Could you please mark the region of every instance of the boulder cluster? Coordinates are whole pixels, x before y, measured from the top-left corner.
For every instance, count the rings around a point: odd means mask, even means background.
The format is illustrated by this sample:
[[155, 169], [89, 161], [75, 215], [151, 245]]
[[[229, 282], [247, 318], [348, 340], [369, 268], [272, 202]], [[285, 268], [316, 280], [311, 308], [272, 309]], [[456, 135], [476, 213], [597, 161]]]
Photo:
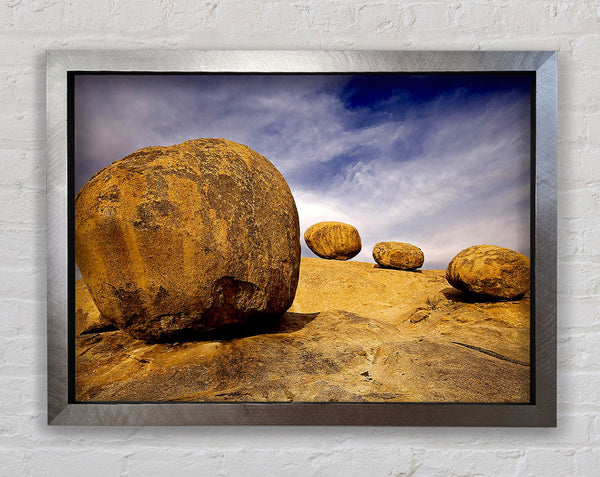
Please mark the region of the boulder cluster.
[[[530, 276], [530, 259], [521, 253], [505, 248], [492, 245], [476, 245], [463, 250], [452, 259], [446, 270], [446, 280], [454, 287], [464, 292], [494, 299], [519, 299], [529, 290]], [[339, 222], [321, 222], [308, 227], [304, 236], [307, 246], [318, 256], [326, 259], [347, 260], [358, 254], [361, 249], [361, 241], [357, 229], [351, 225]], [[424, 260], [424, 255], [420, 247], [407, 243], [389, 241], [376, 243], [372, 252], [373, 258], [378, 265], [383, 268], [412, 271], [422, 267]]]
[[[149, 341], [179, 340], [192, 334], [244, 323], [256, 324], [283, 314], [292, 305], [298, 284], [300, 263], [300, 227], [295, 201], [284, 178], [269, 160], [246, 146], [222, 139], [198, 139], [167, 147], [147, 147], [130, 154], [98, 172], [84, 185], [75, 198], [75, 247], [76, 261], [90, 295], [99, 312], [89, 330], [113, 327], [128, 331], [133, 337]], [[529, 259], [518, 252], [490, 245], [477, 245], [461, 251], [448, 265], [445, 277], [452, 286], [462, 291], [489, 297], [512, 299], [523, 296], [529, 289]], [[320, 222], [309, 227], [304, 234], [305, 243], [320, 258], [348, 261], [362, 250], [361, 238], [355, 226], [340, 222]], [[422, 267], [425, 254], [412, 243], [378, 242], [371, 251], [375, 262], [382, 268], [412, 271]], [[81, 314], [79, 321], [92, 321]]]

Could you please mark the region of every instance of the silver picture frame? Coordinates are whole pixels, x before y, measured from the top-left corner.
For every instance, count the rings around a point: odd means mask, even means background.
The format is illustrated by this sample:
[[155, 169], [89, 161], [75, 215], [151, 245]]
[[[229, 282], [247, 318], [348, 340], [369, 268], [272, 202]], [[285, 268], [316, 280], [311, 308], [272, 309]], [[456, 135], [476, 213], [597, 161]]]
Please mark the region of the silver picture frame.
[[[556, 236], [557, 88], [557, 53], [552, 51], [135, 51], [48, 51], [47, 57], [47, 299], [48, 425], [154, 426], [207, 425], [357, 425], [396, 426], [519, 426], [556, 427]], [[71, 207], [69, 160], [68, 75], [76, 71], [141, 72], [270, 73], [471, 72], [532, 72], [535, 76], [535, 92], [533, 106], [534, 127], [532, 145], [532, 277], [531, 404], [363, 403], [213, 403], [76, 403], [71, 399], [74, 376], [73, 364], [69, 359], [73, 344], [69, 342], [69, 310], [74, 284], [69, 282], [70, 255], [73, 245], [68, 233]]]

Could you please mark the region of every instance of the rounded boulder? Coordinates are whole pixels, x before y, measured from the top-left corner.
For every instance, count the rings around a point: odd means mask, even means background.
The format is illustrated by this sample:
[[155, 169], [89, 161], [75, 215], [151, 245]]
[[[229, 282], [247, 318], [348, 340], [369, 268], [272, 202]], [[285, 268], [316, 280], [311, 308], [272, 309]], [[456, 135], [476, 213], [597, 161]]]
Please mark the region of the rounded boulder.
[[356, 228], [348, 224], [340, 222], [329, 221], [315, 224], [308, 228], [304, 234], [304, 238], [307, 245], [317, 256], [327, 259], [347, 260], [357, 255], [361, 250], [361, 241], [360, 236]]
[[454, 257], [449, 264], [446, 271], [446, 279], [454, 287], [463, 291], [497, 298], [510, 299], [521, 298], [530, 288], [530, 259], [524, 255], [511, 249], [490, 245], [476, 245], [463, 250]]
[[380, 242], [374, 246], [372, 254], [374, 259], [378, 265], [384, 268], [390, 268], [402, 270], [412, 270], [422, 267], [424, 260], [424, 255], [421, 249], [411, 244], [398, 242]]
[[299, 224], [295, 203], [285, 179], [266, 158], [246, 146], [223, 139], [196, 139], [172, 146], [143, 148], [99, 171], [82, 188], [75, 199], [75, 240], [76, 262], [101, 315], [138, 338], [150, 341], [171, 340], [233, 324], [256, 323], [285, 312], [292, 305], [298, 281], [300, 260]]

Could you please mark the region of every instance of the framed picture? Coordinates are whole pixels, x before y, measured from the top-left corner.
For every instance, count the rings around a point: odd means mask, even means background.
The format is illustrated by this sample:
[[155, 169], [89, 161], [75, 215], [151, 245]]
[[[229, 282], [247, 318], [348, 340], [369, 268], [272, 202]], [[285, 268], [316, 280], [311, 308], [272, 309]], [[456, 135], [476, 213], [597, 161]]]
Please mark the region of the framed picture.
[[50, 51], [47, 56], [48, 423], [54, 425], [288, 425], [556, 426], [556, 52], [346, 51]]

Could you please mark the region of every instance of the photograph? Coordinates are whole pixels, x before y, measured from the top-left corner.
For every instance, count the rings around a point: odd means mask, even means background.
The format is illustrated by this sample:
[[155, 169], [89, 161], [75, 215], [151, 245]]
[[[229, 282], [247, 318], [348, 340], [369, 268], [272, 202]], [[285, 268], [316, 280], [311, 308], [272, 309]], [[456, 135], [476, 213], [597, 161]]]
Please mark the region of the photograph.
[[532, 185], [535, 178], [535, 74], [530, 71], [331, 73], [178, 73], [78, 71], [70, 74], [70, 201], [74, 264], [70, 268], [73, 302], [69, 332], [75, 403], [241, 402], [352, 403], [496, 403], [531, 404], [534, 390], [532, 355], [533, 244]]

